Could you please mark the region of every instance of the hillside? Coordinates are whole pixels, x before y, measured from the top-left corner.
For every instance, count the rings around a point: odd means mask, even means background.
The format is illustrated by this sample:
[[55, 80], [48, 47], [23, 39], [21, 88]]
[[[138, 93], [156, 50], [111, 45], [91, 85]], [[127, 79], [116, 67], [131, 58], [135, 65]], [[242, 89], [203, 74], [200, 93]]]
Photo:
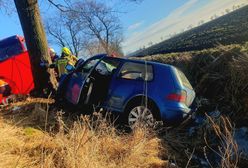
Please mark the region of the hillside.
[[175, 52], [179, 52], [199, 50], [210, 48], [214, 47], [219, 44], [225, 45], [234, 44], [239, 44], [248, 41], [248, 5], [233, 12], [197, 27], [176, 36], [172, 38], [152, 46], [146, 49], [137, 51], [129, 56], [141, 56], [159, 54]]

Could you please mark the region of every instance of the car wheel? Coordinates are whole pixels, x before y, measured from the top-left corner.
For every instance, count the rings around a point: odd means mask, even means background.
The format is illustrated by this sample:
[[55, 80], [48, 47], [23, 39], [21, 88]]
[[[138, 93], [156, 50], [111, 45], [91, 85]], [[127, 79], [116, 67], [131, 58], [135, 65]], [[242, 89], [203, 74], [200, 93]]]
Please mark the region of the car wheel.
[[141, 124], [145, 126], [151, 127], [155, 127], [154, 126], [156, 122], [157, 116], [154, 114], [157, 114], [156, 108], [150, 103], [149, 102], [147, 106], [139, 104], [135, 104], [130, 106], [125, 112], [125, 123], [132, 129], [133, 129], [137, 126]]

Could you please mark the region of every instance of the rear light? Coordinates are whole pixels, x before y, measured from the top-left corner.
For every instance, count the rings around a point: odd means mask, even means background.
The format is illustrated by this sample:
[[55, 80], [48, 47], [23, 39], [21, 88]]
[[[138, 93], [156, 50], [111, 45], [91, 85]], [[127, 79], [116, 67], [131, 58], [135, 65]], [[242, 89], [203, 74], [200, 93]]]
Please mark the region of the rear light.
[[166, 98], [167, 100], [174, 101], [178, 102], [185, 103], [186, 101], [187, 94], [186, 91], [180, 91], [178, 92], [169, 94]]

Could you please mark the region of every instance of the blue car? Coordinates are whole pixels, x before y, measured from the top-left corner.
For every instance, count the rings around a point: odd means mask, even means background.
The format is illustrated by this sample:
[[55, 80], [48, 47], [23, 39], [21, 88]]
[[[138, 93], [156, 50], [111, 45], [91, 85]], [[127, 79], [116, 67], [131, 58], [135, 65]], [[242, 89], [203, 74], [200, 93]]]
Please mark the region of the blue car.
[[171, 65], [145, 61], [111, 57], [104, 54], [100, 55], [97, 55], [81, 63], [77, 64], [75, 70], [66, 75], [61, 78], [58, 90], [59, 96], [75, 106], [94, 105], [95, 107], [99, 107], [112, 112], [117, 112], [125, 123], [132, 127], [139, 121], [143, 121], [149, 125], [153, 124], [155, 120], [161, 120], [170, 125], [181, 121], [189, 115], [191, 111], [190, 107], [195, 97], [195, 93], [191, 85], [183, 72]]

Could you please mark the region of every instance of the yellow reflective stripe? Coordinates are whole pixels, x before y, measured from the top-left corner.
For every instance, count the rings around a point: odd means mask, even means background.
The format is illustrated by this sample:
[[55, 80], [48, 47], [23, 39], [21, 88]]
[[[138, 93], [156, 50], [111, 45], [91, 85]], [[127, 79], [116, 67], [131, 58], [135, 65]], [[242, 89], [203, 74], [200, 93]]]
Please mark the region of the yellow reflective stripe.
[[59, 77], [63, 74], [67, 73], [66, 68], [65, 68], [68, 62], [68, 60], [64, 59], [61, 59], [57, 60], [57, 65], [58, 69]]

